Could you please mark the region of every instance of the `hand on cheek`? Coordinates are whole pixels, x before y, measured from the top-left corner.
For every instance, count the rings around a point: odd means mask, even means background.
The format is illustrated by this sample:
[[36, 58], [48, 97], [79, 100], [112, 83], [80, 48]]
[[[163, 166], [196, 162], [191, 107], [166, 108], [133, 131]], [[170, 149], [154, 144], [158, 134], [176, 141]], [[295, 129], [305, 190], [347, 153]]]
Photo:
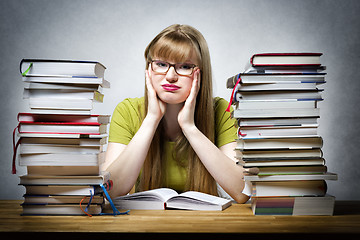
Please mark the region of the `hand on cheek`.
[[192, 86], [190, 90], [190, 93], [186, 101], [196, 101], [196, 98], [200, 88], [200, 71], [198, 68], [194, 73], [194, 78], [192, 84]]
[[148, 112], [147, 114], [152, 117], [155, 117], [155, 119], [160, 120], [163, 116], [165, 112], [166, 108], [166, 104], [159, 99], [155, 90], [151, 82], [151, 72], [150, 70], [146, 70], [145, 75], [146, 73], [146, 83], [148, 98]]
[[183, 107], [179, 113], [178, 117], [178, 121], [180, 126], [182, 129], [190, 127], [195, 126], [194, 117], [195, 108], [196, 104], [196, 100], [200, 87], [200, 71], [198, 68], [194, 73], [194, 77], [191, 88], [190, 93], [185, 102]]

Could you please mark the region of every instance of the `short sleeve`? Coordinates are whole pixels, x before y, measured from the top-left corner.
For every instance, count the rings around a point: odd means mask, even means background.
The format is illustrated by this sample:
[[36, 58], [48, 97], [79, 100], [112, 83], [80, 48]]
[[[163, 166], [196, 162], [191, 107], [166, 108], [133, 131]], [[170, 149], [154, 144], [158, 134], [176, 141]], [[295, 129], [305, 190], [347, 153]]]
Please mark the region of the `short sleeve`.
[[131, 140], [140, 127], [142, 119], [141, 116], [142, 110], [144, 107], [144, 98], [128, 98], [119, 103], [116, 107], [113, 113], [110, 124], [109, 137], [109, 142], [114, 142], [121, 143], [127, 145]]
[[222, 98], [215, 98], [215, 104], [214, 102], [215, 112], [215, 143], [217, 147], [220, 147], [226, 144], [236, 141], [237, 135], [237, 129], [235, 125], [236, 121], [236, 119], [232, 118], [230, 112], [227, 112], [226, 109], [229, 103], [224, 99]]

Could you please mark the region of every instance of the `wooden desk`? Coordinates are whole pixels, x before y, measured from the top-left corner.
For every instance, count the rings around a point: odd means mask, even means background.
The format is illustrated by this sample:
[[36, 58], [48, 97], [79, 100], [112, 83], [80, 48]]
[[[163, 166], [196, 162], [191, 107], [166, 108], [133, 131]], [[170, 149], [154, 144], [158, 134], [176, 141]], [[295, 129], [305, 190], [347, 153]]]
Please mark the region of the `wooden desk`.
[[[210, 236], [218, 236], [212, 233], [226, 233], [251, 235], [254, 234], [262, 235], [267, 234], [293, 234], [304, 239], [304, 234], [317, 234], [320, 236], [332, 236], [337, 233], [342, 236], [345, 234], [360, 234], [360, 202], [340, 201], [336, 201], [335, 216], [254, 216], [251, 211], [249, 204], [235, 204], [229, 208], [221, 212], [184, 211], [182, 210], [131, 210], [130, 215], [112, 216], [95, 216], [91, 217], [83, 216], [20, 216], [22, 210], [20, 206], [21, 201], [10, 201], [0, 200], [0, 231], [17, 233], [26, 232], [28, 237], [29, 232], [35, 233], [44, 232], [88, 232], [101, 233], [105, 232], [120, 233], [206, 233]], [[100, 239], [110, 239], [104, 236]]]

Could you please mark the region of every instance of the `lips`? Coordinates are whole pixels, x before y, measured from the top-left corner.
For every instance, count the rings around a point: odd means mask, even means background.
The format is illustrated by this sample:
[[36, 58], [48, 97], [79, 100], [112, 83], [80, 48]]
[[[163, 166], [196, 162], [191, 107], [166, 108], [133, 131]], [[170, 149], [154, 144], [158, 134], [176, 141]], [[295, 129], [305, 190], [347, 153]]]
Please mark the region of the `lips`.
[[177, 90], [181, 88], [180, 87], [176, 85], [172, 84], [163, 84], [162, 86], [164, 90], [172, 92]]

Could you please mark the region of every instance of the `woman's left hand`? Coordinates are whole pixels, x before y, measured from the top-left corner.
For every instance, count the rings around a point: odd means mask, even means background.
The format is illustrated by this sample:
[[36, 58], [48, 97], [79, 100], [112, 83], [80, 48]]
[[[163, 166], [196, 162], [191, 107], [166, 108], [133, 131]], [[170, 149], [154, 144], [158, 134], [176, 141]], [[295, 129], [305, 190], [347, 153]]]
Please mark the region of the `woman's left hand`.
[[191, 88], [190, 93], [185, 102], [183, 107], [180, 111], [178, 115], [178, 122], [180, 126], [183, 131], [194, 126], [195, 126], [194, 115], [196, 103], [196, 99], [200, 88], [200, 69], [196, 69], [194, 73], [194, 77]]

